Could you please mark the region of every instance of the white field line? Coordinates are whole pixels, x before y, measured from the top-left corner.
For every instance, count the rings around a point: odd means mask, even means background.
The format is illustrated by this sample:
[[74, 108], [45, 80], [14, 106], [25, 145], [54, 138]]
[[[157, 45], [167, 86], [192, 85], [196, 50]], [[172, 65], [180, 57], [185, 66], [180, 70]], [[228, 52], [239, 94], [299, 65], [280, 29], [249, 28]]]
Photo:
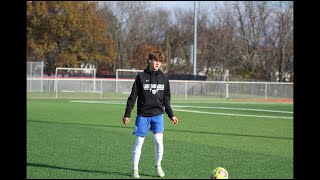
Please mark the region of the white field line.
[[194, 104], [194, 103], [199, 104], [267, 104], [265, 105], [276, 104], [280, 105], [285, 104], [283, 105], [290, 104], [294, 104], [291, 102], [207, 102], [195, 101], [191, 101], [186, 103], [186, 100], [183, 101], [185, 102], [178, 100], [176, 100], [175, 103], [179, 103]]
[[[188, 112], [193, 113], [210, 114], [217, 115], [236, 116], [254, 117], [273, 118], [279, 118], [288, 119], [292, 119], [293, 117], [272, 116], [262, 116], [243, 114], [239, 114], [221, 113], [207, 112], [201, 111], [197, 111], [178, 109], [174, 109], [174, 111]], [[84, 103], [103, 104], [126, 104], [126, 102], [116, 101], [70, 101], [68, 102]], [[202, 108], [215, 108], [220, 109], [239, 110], [246, 110], [263, 111], [267, 111], [269, 110], [255, 109], [251, 109], [237, 108], [233, 108], [215, 107], [206, 107], [188, 106], [176, 106], [172, 105], [172, 107], [183, 107]], [[273, 112], [280, 112], [278, 111], [270, 111]], [[289, 113], [288, 111], [284, 111], [284, 112]]]
[[292, 117], [288, 117], [276, 116], [261, 116], [253, 115], [241, 114], [237, 114], [221, 113], [206, 112], [200, 111], [185, 110], [179, 109], [174, 109], [174, 111], [189, 112], [193, 113], [208, 114], [220, 115], [233, 116], [239, 116], [252, 117], [256, 117], [271, 118], [279, 118], [288, 119], [292, 119]]
[[271, 110], [257, 109], [253, 109], [239, 108], [235, 108], [219, 107], [215, 107], [199, 106], [184, 106], [172, 105], [172, 107], [184, 107], [189, 108], [187, 107], [191, 108], [210, 109], [219, 109], [234, 110], [252, 111], [256, 111], [271, 112], [287, 113], [294, 113], [291, 111], [283, 111]]

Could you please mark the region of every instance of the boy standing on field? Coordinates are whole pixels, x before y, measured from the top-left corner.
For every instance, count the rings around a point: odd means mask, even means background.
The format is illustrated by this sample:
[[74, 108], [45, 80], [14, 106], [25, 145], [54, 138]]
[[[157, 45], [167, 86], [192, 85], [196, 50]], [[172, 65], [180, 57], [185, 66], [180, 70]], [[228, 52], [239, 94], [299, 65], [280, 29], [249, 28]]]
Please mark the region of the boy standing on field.
[[137, 75], [134, 82], [130, 96], [128, 98], [125, 113], [123, 118], [123, 122], [126, 126], [130, 121], [131, 112], [138, 96], [137, 107], [137, 114], [134, 131], [133, 133], [136, 137], [135, 143], [133, 148], [132, 159], [133, 166], [132, 167], [132, 178], [140, 178], [138, 167], [139, 161], [144, 140], [147, 135], [149, 126], [154, 135], [155, 151], [155, 168], [157, 176], [164, 178], [165, 174], [161, 166], [164, 150], [163, 142], [164, 122], [164, 110], [175, 126], [178, 122], [178, 118], [174, 116], [170, 103], [170, 88], [168, 79], [160, 69], [163, 60], [161, 52], [157, 51], [154, 51], [148, 55], [148, 67], [142, 72]]

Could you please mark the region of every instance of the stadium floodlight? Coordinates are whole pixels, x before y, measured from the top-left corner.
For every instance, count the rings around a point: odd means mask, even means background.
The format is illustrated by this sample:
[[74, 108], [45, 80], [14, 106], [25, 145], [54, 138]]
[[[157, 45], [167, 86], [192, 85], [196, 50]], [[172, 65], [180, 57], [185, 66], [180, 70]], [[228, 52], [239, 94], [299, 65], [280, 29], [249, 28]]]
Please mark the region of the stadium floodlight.
[[58, 93], [59, 91], [68, 92], [96, 92], [96, 69], [92, 68], [69, 68], [57, 67], [55, 73], [54, 86], [54, 90], [56, 93], [56, 98], [58, 98]]
[[[125, 76], [125, 75], [121, 74], [122, 72], [126, 72], [126, 77], [127, 76], [130, 75], [135, 75], [139, 73], [139, 72], [143, 72], [143, 70], [129, 69], [116, 69], [116, 83], [115, 90], [117, 94], [118, 90], [118, 85], [119, 87], [118, 82], [120, 78], [120, 75]], [[124, 78], [123, 76], [122, 78]]]

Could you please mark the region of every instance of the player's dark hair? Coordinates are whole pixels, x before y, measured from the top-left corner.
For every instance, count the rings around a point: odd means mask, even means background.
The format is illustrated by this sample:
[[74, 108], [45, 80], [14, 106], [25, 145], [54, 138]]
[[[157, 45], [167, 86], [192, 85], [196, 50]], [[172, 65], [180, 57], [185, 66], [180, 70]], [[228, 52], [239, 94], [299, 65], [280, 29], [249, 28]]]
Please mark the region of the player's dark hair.
[[151, 62], [149, 61], [154, 60], [162, 62], [163, 60], [162, 53], [160, 51], [156, 50], [154, 51], [153, 51], [149, 54], [148, 58], [148, 62]]

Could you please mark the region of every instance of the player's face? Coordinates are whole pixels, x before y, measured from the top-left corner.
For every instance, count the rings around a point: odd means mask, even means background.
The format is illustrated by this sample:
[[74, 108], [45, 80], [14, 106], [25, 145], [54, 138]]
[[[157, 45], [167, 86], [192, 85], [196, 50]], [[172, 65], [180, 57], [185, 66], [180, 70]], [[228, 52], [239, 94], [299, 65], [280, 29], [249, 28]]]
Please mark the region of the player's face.
[[163, 61], [158, 61], [155, 59], [154, 58], [151, 62], [151, 68], [152, 66], [154, 71], [158, 71], [161, 66], [162, 62]]

